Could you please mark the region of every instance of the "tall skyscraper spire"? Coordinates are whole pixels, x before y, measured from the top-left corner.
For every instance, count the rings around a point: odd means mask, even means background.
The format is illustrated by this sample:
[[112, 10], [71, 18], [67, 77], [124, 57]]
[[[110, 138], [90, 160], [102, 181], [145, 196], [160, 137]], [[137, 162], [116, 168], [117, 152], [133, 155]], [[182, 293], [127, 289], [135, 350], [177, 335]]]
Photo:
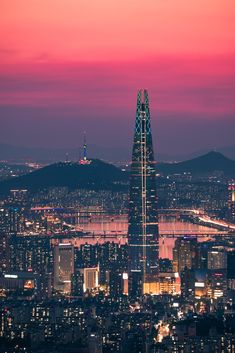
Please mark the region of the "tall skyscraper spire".
[[137, 102], [134, 141], [133, 145], [130, 184], [129, 219], [128, 235], [129, 249], [129, 293], [134, 296], [143, 295], [143, 284], [152, 275], [157, 274], [158, 270], [158, 259], [159, 249], [158, 242], [159, 238], [158, 225], [157, 202], [155, 165], [152, 141], [148, 93], [147, 90], [138, 90]]

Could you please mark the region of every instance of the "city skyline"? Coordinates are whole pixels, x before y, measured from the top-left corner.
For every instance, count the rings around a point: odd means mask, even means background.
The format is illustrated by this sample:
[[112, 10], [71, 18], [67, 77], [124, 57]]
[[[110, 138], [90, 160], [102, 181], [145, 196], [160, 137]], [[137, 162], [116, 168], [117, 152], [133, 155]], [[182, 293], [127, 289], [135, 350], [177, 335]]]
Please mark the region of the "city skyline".
[[212, 353], [235, 352], [235, 101], [235, 0], [66, 0], [0, 0], [0, 352], [13, 353]]
[[[74, 162], [66, 161], [44, 166], [37, 165], [39, 169], [20, 176], [22, 166], [16, 165], [16, 176], [12, 170], [14, 166], [2, 163], [0, 190], [0, 350], [9, 353], [111, 353], [169, 353], [187, 351], [215, 353], [232, 352], [235, 348], [235, 212], [235, 197], [234, 188], [235, 162], [225, 158], [220, 154], [212, 153], [190, 162], [193, 169], [187, 170], [188, 163], [179, 163], [178, 174], [170, 168], [156, 172], [152, 137], [148, 91], [140, 88], [137, 97], [131, 171], [97, 160], [87, 160], [85, 135], [83, 158]], [[222, 164], [224, 169], [218, 170], [218, 164]]]

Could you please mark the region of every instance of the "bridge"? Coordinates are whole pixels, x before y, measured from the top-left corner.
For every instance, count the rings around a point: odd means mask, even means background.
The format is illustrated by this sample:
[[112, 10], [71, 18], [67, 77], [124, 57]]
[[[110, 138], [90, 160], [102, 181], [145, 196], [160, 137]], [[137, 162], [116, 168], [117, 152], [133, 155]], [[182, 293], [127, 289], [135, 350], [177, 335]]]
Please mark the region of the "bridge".
[[192, 230], [194, 231], [184, 230], [168, 231], [166, 230], [160, 231], [160, 237], [165, 238], [175, 238], [185, 236], [195, 236], [201, 238], [210, 238], [216, 236], [222, 236], [229, 235], [229, 232], [227, 231], [219, 231], [212, 229], [210, 230], [212, 231], [198, 231]]
[[[54, 245], [61, 242], [65, 241], [71, 243], [76, 247], [80, 247], [82, 245], [86, 244], [94, 245], [99, 244], [103, 244], [107, 242], [113, 242], [121, 245], [125, 245], [128, 241], [127, 234], [86, 234], [70, 233], [68, 234], [61, 235], [57, 237], [55, 234], [51, 240]], [[215, 237], [216, 236], [224, 236], [228, 234], [227, 232], [220, 232], [208, 234], [204, 233], [194, 232], [189, 234], [189, 232], [185, 233], [178, 232], [172, 233], [160, 233], [160, 244], [164, 245], [164, 239], [172, 239], [184, 236], [196, 236], [201, 239], [204, 238], [206, 239]]]

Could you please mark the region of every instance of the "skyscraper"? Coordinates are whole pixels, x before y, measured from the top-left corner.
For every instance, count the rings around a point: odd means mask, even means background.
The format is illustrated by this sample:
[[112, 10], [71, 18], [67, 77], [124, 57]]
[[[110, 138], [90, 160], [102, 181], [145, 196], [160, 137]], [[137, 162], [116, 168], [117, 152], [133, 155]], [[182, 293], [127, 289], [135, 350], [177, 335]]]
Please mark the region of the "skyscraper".
[[196, 237], [188, 236], [183, 236], [185, 237], [178, 238], [176, 239], [174, 248], [173, 249], [173, 268], [174, 272], [178, 272], [181, 273], [186, 269], [184, 268], [191, 269], [192, 269], [196, 267], [197, 253], [197, 239]]
[[235, 222], [235, 185], [234, 183], [230, 183], [228, 187], [228, 213], [229, 219], [231, 222]]
[[141, 295], [143, 292], [143, 283], [152, 275], [157, 274], [158, 270], [158, 261], [159, 249], [158, 240], [159, 236], [158, 227], [157, 201], [156, 184], [156, 175], [152, 139], [150, 120], [149, 101], [147, 90], [138, 90], [137, 102], [134, 141], [133, 145], [130, 184], [129, 219], [128, 235], [129, 249], [129, 293], [132, 295]]
[[57, 291], [64, 293], [70, 293], [71, 291], [71, 280], [72, 276], [74, 273], [74, 246], [69, 243], [60, 243], [54, 247], [54, 289]]

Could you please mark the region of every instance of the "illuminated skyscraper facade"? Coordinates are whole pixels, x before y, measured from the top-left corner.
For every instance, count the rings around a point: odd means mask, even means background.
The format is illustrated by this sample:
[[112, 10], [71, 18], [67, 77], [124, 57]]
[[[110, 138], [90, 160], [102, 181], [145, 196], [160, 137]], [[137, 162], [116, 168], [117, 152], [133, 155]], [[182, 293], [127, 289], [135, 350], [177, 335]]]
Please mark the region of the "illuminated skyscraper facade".
[[138, 90], [135, 129], [132, 156], [132, 161], [130, 183], [129, 222], [128, 232], [129, 252], [129, 293], [132, 295], [141, 295], [143, 292], [143, 283], [148, 281], [148, 277], [158, 273], [159, 240], [158, 223], [157, 203], [156, 180], [156, 175], [152, 139], [150, 120], [149, 101], [147, 90]]
[[228, 197], [229, 195], [228, 203], [229, 219], [231, 222], [235, 222], [235, 184], [233, 183], [228, 185]]
[[66, 293], [70, 293], [71, 291], [71, 282], [72, 276], [74, 273], [74, 246], [69, 243], [60, 243], [54, 247], [54, 289], [59, 292]]

